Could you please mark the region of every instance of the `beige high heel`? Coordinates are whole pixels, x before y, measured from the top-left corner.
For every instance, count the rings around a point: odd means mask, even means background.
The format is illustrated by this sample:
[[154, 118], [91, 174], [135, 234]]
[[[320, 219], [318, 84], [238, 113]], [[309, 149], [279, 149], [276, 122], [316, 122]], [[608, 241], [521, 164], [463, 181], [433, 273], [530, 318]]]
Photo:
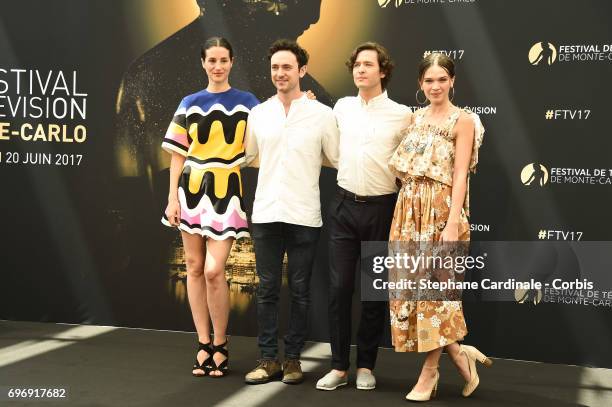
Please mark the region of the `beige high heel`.
[[465, 354], [467, 359], [470, 373], [470, 379], [464, 386], [461, 394], [465, 397], [469, 397], [475, 390], [479, 384], [479, 375], [478, 377], [475, 361], [478, 361], [488, 368], [494, 363], [491, 359], [487, 357], [476, 348], [472, 346], [466, 345], [460, 345], [460, 353]]
[[437, 370], [438, 366], [423, 366], [424, 368], [431, 369], [436, 369], [436, 374], [434, 383], [432, 387], [429, 391], [421, 392], [417, 392], [413, 389], [405, 396], [406, 400], [413, 401], [427, 401], [435, 397], [437, 393], [437, 389], [439, 378], [439, 373]]

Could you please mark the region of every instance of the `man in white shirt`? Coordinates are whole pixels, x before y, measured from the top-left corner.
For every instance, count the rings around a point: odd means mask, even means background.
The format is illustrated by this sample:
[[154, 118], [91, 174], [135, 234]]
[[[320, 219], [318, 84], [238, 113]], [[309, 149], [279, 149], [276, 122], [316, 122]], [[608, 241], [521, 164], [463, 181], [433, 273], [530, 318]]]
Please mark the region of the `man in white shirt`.
[[[347, 384], [351, 338], [351, 307], [355, 281], [356, 267], [360, 259], [362, 241], [388, 241], [392, 217], [397, 198], [397, 188], [394, 175], [388, 169], [388, 162], [401, 140], [401, 131], [410, 118], [410, 109], [389, 99], [386, 90], [393, 68], [393, 64], [385, 48], [378, 44], [369, 42], [358, 46], [346, 63], [360, 93], [355, 97], [346, 97], [339, 100], [334, 109], [340, 132], [340, 145], [338, 169], [338, 191], [330, 206], [330, 287], [329, 322], [332, 356], [331, 371], [317, 382], [317, 389], [332, 390]], [[372, 371], [375, 365], [378, 347], [382, 338], [388, 306], [386, 302], [376, 302], [362, 301], [360, 322], [357, 337], [357, 388], [363, 390], [375, 389], [376, 382]]]
[[[246, 162], [250, 162], [258, 156], [260, 165], [252, 218], [252, 227], [259, 284], [257, 295], [258, 343], [262, 357], [257, 367], [246, 375], [245, 381], [250, 384], [258, 384], [282, 377], [284, 383], [300, 383], [303, 379], [299, 359], [307, 333], [310, 280], [322, 223], [320, 206], [319, 177], [324, 154], [333, 166], [338, 167], [338, 130], [332, 109], [308, 97], [301, 92], [299, 81], [307, 72], [308, 53], [293, 41], [279, 40], [273, 44], [269, 51], [272, 81], [277, 90], [276, 95], [253, 109], [249, 115], [245, 143]], [[278, 307], [283, 259], [286, 251], [288, 260], [288, 279], [291, 297], [291, 308], [288, 332], [285, 336], [285, 361], [281, 367], [277, 359]]]

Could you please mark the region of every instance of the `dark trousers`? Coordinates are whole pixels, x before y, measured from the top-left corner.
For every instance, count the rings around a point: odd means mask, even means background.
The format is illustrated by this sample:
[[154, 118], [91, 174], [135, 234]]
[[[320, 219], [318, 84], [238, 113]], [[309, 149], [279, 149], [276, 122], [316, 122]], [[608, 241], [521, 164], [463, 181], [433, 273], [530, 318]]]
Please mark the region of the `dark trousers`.
[[[397, 198], [397, 193], [376, 197], [374, 202], [358, 202], [342, 195], [340, 190], [332, 201], [329, 220], [330, 234], [329, 246], [330, 270], [329, 326], [332, 355], [332, 369], [348, 370], [350, 361], [352, 298], [355, 285], [355, 276], [360, 258], [362, 241], [388, 241], [393, 213]], [[385, 322], [385, 316], [388, 312], [388, 302], [362, 301], [360, 321], [357, 336], [357, 368], [374, 369], [379, 344], [382, 338]]]
[[285, 251], [288, 259], [288, 280], [291, 298], [290, 318], [288, 331], [284, 338], [286, 358], [292, 358], [299, 359], [307, 333], [308, 313], [311, 275], [321, 228], [303, 226], [278, 222], [273, 223], [259, 223], [251, 225], [256, 259], [256, 269], [259, 279], [259, 284], [257, 292], [258, 343], [263, 359], [276, 359], [278, 350], [277, 338], [278, 334], [278, 307], [282, 278], [282, 266]]

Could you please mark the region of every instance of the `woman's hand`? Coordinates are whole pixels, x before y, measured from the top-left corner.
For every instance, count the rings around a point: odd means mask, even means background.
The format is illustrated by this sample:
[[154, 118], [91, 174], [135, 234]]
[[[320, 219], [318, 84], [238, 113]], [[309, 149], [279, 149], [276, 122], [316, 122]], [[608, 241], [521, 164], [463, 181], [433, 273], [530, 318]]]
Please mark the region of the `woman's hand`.
[[165, 214], [169, 222], [173, 226], [180, 226], [180, 221], [181, 211], [180, 204], [177, 198], [170, 198], [166, 209]]
[[448, 221], [440, 236], [439, 240], [441, 243], [448, 242], [454, 242], [458, 241], [459, 235], [459, 222]]
[[311, 100], [316, 100], [316, 95], [310, 90], [308, 90], [303, 93], [305, 93], [307, 98]]

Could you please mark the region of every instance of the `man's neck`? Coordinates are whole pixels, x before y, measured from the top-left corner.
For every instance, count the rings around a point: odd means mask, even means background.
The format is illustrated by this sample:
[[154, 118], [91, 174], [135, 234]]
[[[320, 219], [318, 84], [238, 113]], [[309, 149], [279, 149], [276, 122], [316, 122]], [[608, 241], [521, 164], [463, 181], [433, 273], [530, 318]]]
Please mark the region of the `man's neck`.
[[285, 110], [285, 114], [288, 115], [289, 110], [291, 106], [291, 102], [302, 97], [302, 93], [298, 86], [296, 88], [289, 92], [277, 92], [277, 97], [283, 105]]
[[370, 102], [371, 100], [380, 95], [383, 93], [382, 87], [380, 86], [375, 86], [377, 87], [367, 88], [363, 88], [359, 90], [359, 96], [364, 100], [366, 104]]

